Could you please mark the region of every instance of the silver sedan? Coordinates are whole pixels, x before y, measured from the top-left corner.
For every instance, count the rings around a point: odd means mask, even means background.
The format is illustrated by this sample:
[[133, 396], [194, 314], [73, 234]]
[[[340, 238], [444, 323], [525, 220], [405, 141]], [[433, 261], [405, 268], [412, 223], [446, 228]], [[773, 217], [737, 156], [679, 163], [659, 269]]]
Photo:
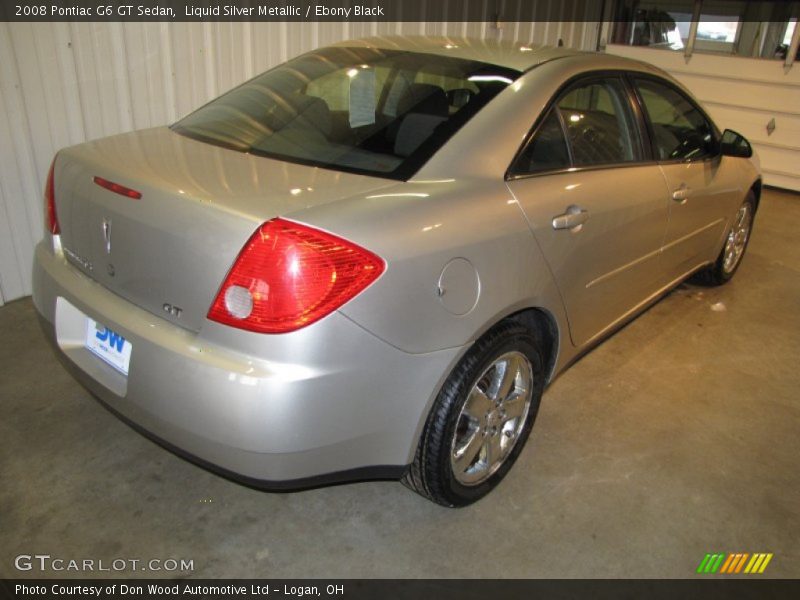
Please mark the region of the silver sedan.
[[110, 409], [163, 445], [227, 476], [267, 488], [296, 488], [344, 480], [392, 477], [439, 504], [461, 507], [483, 497], [501, 481], [516, 460], [529, 436], [545, 386], [580, 355], [690, 275], [710, 286], [733, 278], [745, 251], [762, 188], [758, 165], [748, 142], [734, 131], [721, 132], [685, 88], [652, 66], [611, 56], [504, 42], [388, 37], [344, 42], [305, 54], [252, 79], [169, 126], [133, 132], [64, 149], [56, 155], [46, 185], [46, 234], [34, 253], [34, 301], [44, 329], [68, 370]]

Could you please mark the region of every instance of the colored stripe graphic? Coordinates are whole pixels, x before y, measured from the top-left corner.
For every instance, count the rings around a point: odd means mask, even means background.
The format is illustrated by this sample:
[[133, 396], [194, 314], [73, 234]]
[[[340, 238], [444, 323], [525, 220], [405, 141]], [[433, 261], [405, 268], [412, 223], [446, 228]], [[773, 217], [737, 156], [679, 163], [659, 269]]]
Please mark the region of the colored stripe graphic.
[[706, 566], [709, 561], [711, 557], [711, 554], [706, 554], [705, 556], [699, 565], [696, 571], [696, 573], [704, 573], [705, 571]]
[[[728, 556], [733, 556], [733, 560], [731, 562], [731, 568], [730, 572], [733, 573], [733, 571], [739, 563], [739, 559], [743, 556], [740, 554], [733, 554]], [[720, 571], [720, 573], [725, 573], [725, 571]]]
[[773, 553], [759, 553], [753, 554], [752, 558], [745, 569], [744, 573], [759, 574], [763, 573], [767, 565], [773, 557]]
[[[742, 569], [746, 561], [750, 554], [744, 553], [738, 563], [735, 570], [735, 573], [739, 573]], [[734, 572], [733, 570], [730, 572]]]
[[706, 554], [697, 569], [697, 573], [716, 573], [727, 554], [721, 553], [715, 553], [713, 554]]
[[754, 565], [755, 567], [757, 560], [759, 563], [762, 559], [760, 554], [753, 554], [751, 559], [746, 568], [744, 572], [750, 574], [753, 570]]
[[773, 557], [773, 553], [707, 553], [695, 571], [699, 574], [738, 574], [743, 572], [745, 574], [762, 574]]
[[759, 574], [764, 572], [768, 564], [771, 560], [773, 556], [773, 553], [768, 553], [765, 558], [761, 565], [761, 566], [758, 572]]
[[734, 561], [735, 555], [733, 554], [729, 554], [727, 559], [725, 561], [721, 569], [721, 573], [731, 572], [730, 571], [731, 565]]
[[731, 574], [740, 572], [749, 556], [749, 553], [737, 553], [729, 555], [728, 559], [720, 572], [723, 573], [727, 573]]

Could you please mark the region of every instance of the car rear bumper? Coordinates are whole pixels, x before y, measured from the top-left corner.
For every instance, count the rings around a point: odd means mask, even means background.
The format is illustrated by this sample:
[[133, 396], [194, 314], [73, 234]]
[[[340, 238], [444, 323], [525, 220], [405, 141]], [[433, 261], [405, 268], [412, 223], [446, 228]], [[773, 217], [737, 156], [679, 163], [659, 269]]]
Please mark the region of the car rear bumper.
[[[421, 426], [438, 389], [460, 353], [459, 347], [421, 355], [407, 354], [380, 340], [338, 312], [300, 331], [281, 335], [257, 335], [207, 321], [199, 333], [182, 329], [113, 294], [73, 267], [45, 240], [36, 247], [33, 275], [34, 302], [46, 334], [60, 358], [78, 380], [114, 412], [167, 447], [207, 467], [259, 487], [294, 488], [345, 480], [400, 477], [413, 458]], [[127, 378], [84, 348], [78, 333], [87, 316], [123, 335], [133, 348]]]

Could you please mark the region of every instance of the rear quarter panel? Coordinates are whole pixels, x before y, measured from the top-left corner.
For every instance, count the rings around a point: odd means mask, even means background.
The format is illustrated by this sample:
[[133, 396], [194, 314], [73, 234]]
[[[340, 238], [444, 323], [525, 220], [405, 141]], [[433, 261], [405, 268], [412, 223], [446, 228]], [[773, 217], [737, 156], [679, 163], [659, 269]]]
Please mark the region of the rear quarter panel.
[[[402, 183], [374, 194], [288, 215], [293, 218], [335, 233], [355, 242], [383, 257], [387, 264], [386, 273], [368, 289], [340, 309], [343, 314], [385, 341], [406, 352], [423, 353], [468, 344], [502, 318], [524, 308], [539, 307], [551, 313], [559, 324], [566, 323], [559, 294], [517, 202], [499, 177], [496, 181], [473, 180]], [[479, 280], [477, 301], [465, 314], [455, 315], [444, 306], [458, 304], [448, 293], [469, 293], [459, 289], [447, 290], [441, 298], [437, 289], [443, 267], [456, 257], [466, 259], [473, 266]]]

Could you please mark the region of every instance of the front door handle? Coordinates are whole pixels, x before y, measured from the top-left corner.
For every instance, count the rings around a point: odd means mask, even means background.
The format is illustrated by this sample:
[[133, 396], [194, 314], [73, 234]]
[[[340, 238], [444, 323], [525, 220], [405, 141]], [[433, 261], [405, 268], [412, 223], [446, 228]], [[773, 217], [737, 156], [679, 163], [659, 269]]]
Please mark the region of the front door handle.
[[560, 215], [553, 217], [552, 222], [552, 226], [554, 230], [567, 229], [575, 231], [579, 231], [581, 227], [589, 218], [589, 212], [586, 210], [576, 205], [572, 205], [567, 208], [566, 212]]
[[672, 199], [679, 202], [684, 202], [689, 198], [691, 190], [686, 184], [682, 184], [680, 187], [673, 191], [672, 195]]

